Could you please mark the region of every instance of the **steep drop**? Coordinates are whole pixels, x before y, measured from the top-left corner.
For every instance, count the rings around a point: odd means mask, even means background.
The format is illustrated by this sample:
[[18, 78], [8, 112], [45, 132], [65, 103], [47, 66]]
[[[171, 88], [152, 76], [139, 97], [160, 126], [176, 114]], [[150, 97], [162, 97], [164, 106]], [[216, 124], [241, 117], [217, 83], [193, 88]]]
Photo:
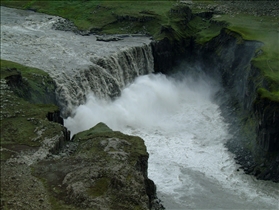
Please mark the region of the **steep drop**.
[[137, 76], [147, 74], [152, 72], [154, 68], [152, 52], [150, 44], [151, 40], [147, 37], [127, 35], [122, 37], [117, 41], [108, 42], [98, 41], [96, 36], [92, 35], [88, 36], [83, 36], [77, 35], [70, 31], [59, 31], [53, 29], [53, 25], [62, 20], [62, 18], [33, 12], [1, 7], [1, 59], [10, 60], [25, 65], [38, 68], [47, 72], [56, 81], [56, 94], [62, 110], [62, 114], [66, 116], [70, 114], [73, 107], [85, 102], [86, 96], [91, 90], [100, 97], [104, 97], [113, 98], [119, 95], [122, 88], [134, 80]]
[[218, 84], [213, 80], [205, 76], [194, 77], [179, 75], [180, 79], [171, 78], [163, 75], [151, 75], [138, 77], [135, 82], [124, 89], [120, 97], [113, 101], [102, 100], [98, 99], [92, 94], [84, 105], [79, 106], [75, 111], [74, 117], [66, 120], [65, 125], [74, 133], [87, 129], [99, 122], [104, 122], [112, 128], [133, 135], [138, 135], [144, 139], [150, 156], [149, 161], [149, 177], [153, 179], [157, 186], [157, 191], [167, 209], [203, 209], [214, 208], [229, 209], [233, 208], [242, 209], [268, 208], [273, 209], [278, 207], [277, 194], [279, 193], [277, 184], [273, 183], [257, 181], [252, 177], [244, 174], [235, 163], [232, 154], [228, 152], [224, 145], [229, 138], [228, 127], [221, 116], [221, 111], [213, 99], [215, 94], [219, 89]]

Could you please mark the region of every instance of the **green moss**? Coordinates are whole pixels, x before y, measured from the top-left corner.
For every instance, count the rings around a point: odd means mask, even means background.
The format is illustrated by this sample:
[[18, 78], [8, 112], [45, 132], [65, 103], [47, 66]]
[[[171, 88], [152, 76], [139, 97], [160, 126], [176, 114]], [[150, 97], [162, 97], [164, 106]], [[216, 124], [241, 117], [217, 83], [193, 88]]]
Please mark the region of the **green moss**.
[[89, 137], [92, 135], [104, 134], [108, 133], [109, 134], [113, 132], [108, 126], [103, 123], [98, 123], [98, 124], [88, 130], [78, 133], [79, 134], [75, 137], [82, 139]]
[[110, 181], [109, 183], [110, 179], [108, 178], [102, 177], [104, 178], [101, 178], [97, 179], [91, 187], [87, 189], [88, 194], [93, 197], [98, 197], [104, 195], [107, 191], [109, 187]]
[[18, 70], [21, 72], [22, 76], [27, 78], [28, 79], [33, 79], [35, 74], [48, 77], [48, 74], [45, 72], [39, 69], [25, 66], [11, 61], [3, 60], [2, 59], [0, 60], [1, 64], [1, 79], [3, 79], [7, 77], [8, 76], [18, 74]]
[[213, 38], [220, 34], [221, 29], [223, 28], [225, 24], [224, 23], [220, 24], [218, 24], [215, 22], [210, 22], [210, 20], [207, 20], [198, 16], [197, 16], [194, 18], [188, 23], [187, 28], [187, 35], [195, 37], [196, 42], [200, 44], [203, 44], [209, 41]]
[[50, 76], [45, 72], [36, 68], [27, 67], [10, 61], [1, 60], [1, 79], [5, 79], [6, 81], [11, 83], [10, 85], [11, 89], [14, 93], [16, 95], [32, 103], [56, 103], [55, 92], [56, 85]]
[[[54, 210], [59, 210], [63, 209], [68, 210], [76, 210], [79, 208], [75, 207], [74, 207], [65, 203], [63, 199], [61, 199], [61, 194], [65, 193], [57, 188], [59, 187], [50, 184], [48, 180], [44, 178], [40, 177], [39, 177], [35, 175], [38, 179], [43, 185], [45, 189], [46, 189], [48, 193], [47, 194], [48, 200], [51, 205], [51, 209]], [[32, 168], [33, 174], [34, 172], [34, 168]]]
[[278, 21], [274, 17], [264, 16], [258, 17], [250, 15], [244, 14], [240, 14], [235, 16], [225, 15], [219, 15], [214, 18], [216, 20], [227, 21], [229, 24], [228, 29], [229, 29], [238, 33], [246, 40], [256, 40], [262, 42], [263, 46], [257, 51], [261, 53], [252, 60], [252, 64], [257, 68], [261, 70], [262, 75], [268, 84], [268, 90], [263, 90], [263, 86], [259, 91], [262, 97], [268, 98], [271, 100], [278, 101], [279, 85], [279, 38], [279, 33], [278, 29], [279, 25]]
[[275, 92], [271, 92], [263, 88], [259, 88], [258, 91], [258, 93], [262, 99], [270, 99], [268, 100], [279, 102], [279, 91]]
[[140, 156], [148, 156], [144, 142], [140, 137], [127, 135], [117, 131], [113, 131], [109, 128], [103, 123], [99, 123], [94, 127], [86, 131], [81, 132], [77, 134], [73, 137], [73, 141], [81, 142], [75, 154], [81, 156], [89, 158], [96, 158], [98, 155], [106, 158], [110, 158], [104, 150], [104, 146], [99, 143], [103, 141], [101, 140], [109, 139], [113, 138], [123, 140], [128, 142], [128, 144], [121, 144], [123, 151], [129, 152], [129, 162], [137, 162]]
[[[38, 104], [32, 103], [37, 100], [32, 97], [32, 92], [37, 91], [44, 96], [44, 91], [35, 90], [32, 88], [39, 86], [44, 90], [45, 86], [41, 84], [41, 80], [37, 77], [43, 78], [49, 80], [53, 85], [53, 82], [47, 74], [40, 70], [24, 66], [11, 62], [1, 60], [1, 116], [1, 146], [7, 147], [10, 145], [25, 145], [33, 147], [38, 147], [45, 138], [50, 138], [56, 135], [60, 135], [63, 129], [61, 125], [54, 123], [48, 121], [46, 117], [47, 113], [57, 111], [58, 107], [53, 104]], [[7, 78], [14, 75], [17, 76], [22, 77], [31, 93], [31, 97], [25, 97], [27, 93], [21, 94], [22, 85], [10, 87], [10, 88], [3, 86], [3, 82], [5, 83]], [[14, 147], [13, 151], [17, 151], [21, 150], [21, 147]], [[46, 81], [45, 85], [47, 85]], [[53, 93], [54, 95], [54, 88]]]
[[12, 151], [6, 150], [2, 150], [0, 151], [1, 161], [4, 161], [10, 158], [11, 156], [12, 158], [12, 155], [16, 154]]

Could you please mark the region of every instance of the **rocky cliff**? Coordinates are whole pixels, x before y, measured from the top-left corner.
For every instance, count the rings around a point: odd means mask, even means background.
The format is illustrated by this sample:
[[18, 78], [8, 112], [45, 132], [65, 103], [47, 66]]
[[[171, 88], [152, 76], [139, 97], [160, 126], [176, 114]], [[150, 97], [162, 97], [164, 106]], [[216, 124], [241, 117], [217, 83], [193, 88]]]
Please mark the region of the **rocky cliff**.
[[225, 90], [224, 94], [229, 93], [230, 97], [226, 103], [230, 110], [227, 112], [223, 106], [225, 115], [226, 119], [231, 122], [234, 132], [235, 138], [228, 142], [228, 146], [232, 152], [236, 153], [238, 162], [243, 165], [245, 171], [255, 175], [259, 178], [264, 179], [270, 179], [277, 182], [279, 181], [279, 152], [278, 125], [278, 118], [279, 104], [276, 100], [262, 96], [259, 90], [262, 86], [268, 88], [267, 82], [263, 76], [261, 70], [253, 65], [252, 59], [258, 56], [256, 52], [263, 43], [256, 41], [245, 41], [239, 34], [226, 29], [223, 29], [219, 35], [203, 46], [198, 47], [197, 54], [200, 56], [199, 60], [209, 74], [215, 75], [215, 77], [219, 76]]
[[[172, 73], [172, 67], [178, 66], [182, 61], [183, 65], [198, 66], [207, 74], [213, 77], [221, 83], [224, 89], [220, 92], [216, 98], [221, 107], [224, 116], [227, 122], [231, 124], [231, 132], [234, 137], [227, 144], [228, 148], [235, 154], [237, 162], [241, 164], [245, 172], [255, 175], [259, 178], [271, 180], [279, 182], [279, 147], [278, 130], [279, 124], [278, 119], [279, 105], [279, 101], [275, 98], [264, 96], [261, 92], [263, 87], [269, 89], [270, 82], [263, 76], [262, 70], [253, 65], [253, 59], [262, 53], [259, 49], [264, 43], [257, 41], [245, 41], [241, 35], [226, 28], [223, 28], [218, 35], [204, 43], [199, 43], [195, 37], [189, 37], [185, 40], [181, 40], [181, 45], [186, 48], [177, 52], [177, 48], [167, 39], [157, 42], [153, 45], [154, 51], [155, 68], [156, 72]], [[163, 57], [164, 63], [156, 62], [156, 57], [158, 60]]]
[[65, 209], [70, 207], [76, 209], [150, 209], [153, 205], [156, 194], [156, 189], [153, 181], [149, 180], [147, 176], [148, 155], [143, 140], [138, 137], [128, 136], [119, 132], [115, 132], [110, 129], [103, 123], [99, 123], [94, 127], [86, 131], [76, 134], [70, 142], [66, 143], [65, 156], [58, 158], [50, 158], [33, 165], [33, 175], [43, 181], [50, 197], [55, 208]]
[[152, 180], [148, 179], [147, 171], [148, 163], [148, 154], [143, 140], [137, 137], [125, 135], [119, 132], [114, 132], [105, 125], [101, 123], [89, 130], [75, 135], [70, 141], [70, 132], [65, 128], [57, 106], [48, 103], [56, 103], [56, 99], [52, 97], [55, 93], [55, 82], [43, 71], [29, 67], [25, 67], [15, 63], [1, 60], [1, 185], [1, 209], [116, 209], [164, 209], [156, 199], [156, 187]]

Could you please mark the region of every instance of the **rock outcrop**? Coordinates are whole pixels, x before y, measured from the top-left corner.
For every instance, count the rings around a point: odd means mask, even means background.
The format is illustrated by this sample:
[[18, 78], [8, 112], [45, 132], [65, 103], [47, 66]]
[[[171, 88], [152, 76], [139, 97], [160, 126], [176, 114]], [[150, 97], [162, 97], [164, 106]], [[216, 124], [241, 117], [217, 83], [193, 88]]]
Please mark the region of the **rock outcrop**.
[[156, 72], [171, 73], [174, 66], [181, 62], [185, 65], [198, 66], [207, 74], [219, 81], [225, 89], [216, 96], [221, 108], [226, 121], [231, 124], [230, 129], [234, 137], [227, 144], [228, 148], [236, 155], [236, 160], [242, 167], [246, 173], [253, 174], [258, 178], [272, 180], [278, 183], [279, 179], [279, 148], [278, 129], [279, 125], [278, 118], [279, 103], [267, 97], [263, 97], [259, 91], [262, 87], [268, 88], [268, 83], [261, 74], [260, 69], [256, 68], [251, 62], [253, 58], [257, 56], [257, 50], [264, 44], [257, 41], [246, 41], [237, 33], [225, 28], [221, 30], [220, 34], [204, 44], [200, 44], [195, 41], [194, 37], [180, 41], [180, 45], [186, 47], [182, 50], [177, 48], [175, 42], [171, 42], [167, 39], [153, 43], [154, 55], [154, 64]]
[[147, 167], [148, 155], [143, 140], [138, 137], [129, 136], [118, 132], [114, 132], [103, 123], [99, 123], [94, 127], [86, 131], [76, 134], [68, 145], [75, 144], [75, 151], [69, 156], [56, 160], [51, 159], [43, 161], [33, 166], [34, 175], [39, 178], [45, 180], [49, 195], [53, 201], [59, 205], [61, 209], [71, 206], [77, 209], [151, 209], [152, 203], [156, 196], [156, 189], [154, 184], [147, 176]]
[[[28, 100], [34, 98], [34, 88], [38, 85], [44, 86], [38, 78], [46, 78], [45, 73], [37, 69], [26, 67], [7, 61], [1, 61], [1, 103], [1, 139], [1, 209], [106, 209], [164, 209], [156, 200], [156, 187], [152, 180], [148, 179], [147, 173], [148, 161], [148, 154], [143, 140], [139, 138], [112, 131], [106, 125], [101, 123], [89, 130], [76, 134], [70, 142], [70, 132], [65, 128], [57, 106], [50, 104], [37, 104], [49, 101], [38, 101], [32, 104]], [[30, 91], [23, 95], [17, 92], [23, 87], [27, 87]], [[36, 90], [43, 91], [39, 94], [44, 94], [45, 87]], [[35, 91], [35, 95], [40, 93]], [[33, 77], [34, 73], [38, 76]]]
[[235, 137], [228, 142], [228, 147], [237, 155], [237, 159], [247, 173], [251, 173], [259, 178], [272, 180], [278, 182], [279, 180], [279, 147], [278, 130], [279, 124], [278, 117], [279, 103], [269, 98], [263, 98], [259, 92], [259, 89], [264, 86], [267, 81], [261, 74], [260, 69], [257, 69], [251, 62], [256, 55], [256, 51], [263, 44], [256, 41], [246, 41], [238, 34], [229, 30], [225, 29], [221, 31], [220, 35], [213, 39], [197, 51], [201, 56], [198, 60], [203, 63], [204, 67], [209, 74], [219, 75], [226, 92], [230, 94], [230, 98], [225, 103], [229, 110], [222, 105], [224, 115], [228, 121], [232, 124], [232, 129]]

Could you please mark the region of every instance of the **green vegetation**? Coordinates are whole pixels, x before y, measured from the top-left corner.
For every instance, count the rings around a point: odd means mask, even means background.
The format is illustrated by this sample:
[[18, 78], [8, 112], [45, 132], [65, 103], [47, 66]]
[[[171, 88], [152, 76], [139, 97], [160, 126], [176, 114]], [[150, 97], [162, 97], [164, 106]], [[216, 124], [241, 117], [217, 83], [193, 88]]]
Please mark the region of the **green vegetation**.
[[87, 1], [83, 0], [71, 1], [39, 1], [35, 0], [29, 1], [18, 1], [2, 0], [1, 5], [22, 9], [27, 9], [52, 15], [56, 15], [70, 20], [77, 26], [79, 30], [89, 30], [92, 32], [114, 34], [137, 33], [148, 33], [152, 35], [159, 31], [162, 24], [167, 23], [169, 19], [167, 13], [175, 1]]
[[[7, 159], [12, 155], [17, 153], [18, 151], [32, 149], [30, 148], [40, 146], [45, 137], [50, 138], [61, 133], [62, 127], [58, 124], [49, 122], [46, 117], [47, 113], [57, 111], [58, 107], [53, 104], [43, 104], [44, 100], [40, 103], [32, 103], [38, 99], [37, 95], [48, 96], [42, 84], [42, 80], [46, 81], [45, 86], [49, 81], [53, 86], [53, 82], [46, 73], [37, 69], [24, 66], [8, 61], [1, 60], [1, 113], [0, 117], [1, 127], [1, 147], [6, 148], [1, 151], [1, 160]], [[48, 92], [54, 95], [54, 86], [51, 90], [49, 86]], [[23, 94], [22, 89], [26, 90], [27, 92]], [[35, 90], [31, 88], [37, 88]]]
[[79, 133], [74, 136], [73, 139], [74, 142], [78, 141], [79, 142], [84, 142], [81, 144], [79, 144], [79, 147], [76, 153], [76, 155], [86, 156], [87, 158], [91, 157], [92, 159], [97, 153], [100, 154], [104, 153], [103, 154], [107, 153], [104, 150], [104, 146], [98, 143], [103, 139], [108, 138], [113, 138], [129, 142], [126, 144], [121, 144], [122, 147], [123, 145], [123, 150], [126, 151], [130, 151], [130, 155], [129, 156], [131, 161], [133, 162], [138, 160], [138, 155], [143, 155], [143, 156], [147, 154], [145, 144], [144, 146], [143, 140], [139, 137], [126, 135], [122, 133], [117, 131], [113, 131], [103, 123], [98, 123], [97, 125], [90, 129]]
[[93, 196], [91, 197], [96, 197], [101, 196], [106, 193], [109, 187], [110, 181], [110, 179], [105, 177], [101, 178], [100, 178], [95, 181], [94, 185], [89, 188], [88, 191], [89, 195]]
[[55, 89], [56, 87], [54, 82], [50, 76], [44, 71], [38, 69], [25, 66], [9, 61], [1, 60], [1, 79], [5, 79], [8, 82], [11, 89], [15, 95], [28, 101], [32, 103], [52, 103], [56, 104], [55, 93]]
[[18, 1], [2, 0], [1, 5], [23, 9], [27, 9], [52, 15], [60, 16], [73, 22], [79, 30], [89, 31], [93, 33], [104, 34], [147, 34], [153, 36], [154, 39], [160, 40], [167, 37], [171, 40], [178, 40], [198, 35], [198, 42], [204, 43], [220, 33], [221, 26], [210, 23], [208, 20], [198, 17], [193, 20], [190, 20], [191, 11], [189, 10], [187, 6], [178, 5], [177, 1], [172, 0], [166, 1], [87, 1], [83, 0], [75, 1], [40, 1], [36, 0], [28, 1]]
[[271, 100], [279, 102], [279, 38], [279, 26], [278, 22], [275, 17], [263, 16], [255, 16], [244, 14], [240, 14], [235, 16], [227, 15], [221, 15], [215, 16], [215, 20], [221, 21], [225, 21], [229, 23], [228, 29], [229, 29], [238, 33], [246, 40], [255, 40], [260, 41], [264, 44], [259, 50], [258, 48], [259, 55], [252, 60], [252, 64], [260, 70], [268, 84], [268, 90], [260, 88], [258, 92], [263, 98], [268, 98]]
[[[149, 34], [155, 39], [160, 40], [166, 37], [171, 40], [179, 40], [186, 38], [194, 37], [196, 42], [200, 44], [204, 44], [219, 34], [221, 29], [225, 27], [240, 34], [246, 40], [257, 40], [265, 43], [261, 49], [261, 54], [252, 60], [253, 65], [261, 70], [264, 77], [268, 85], [266, 91], [259, 90], [262, 97], [266, 97], [279, 102], [279, 51], [278, 30], [279, 26], [276, 18], [267, 16], [255, 16], [241, 13], [236, 15], [223, 14], [215, 15], [213, 20], [197, 16], [191, 17], [191, 11], [189, 11], [187, 6], [178, 5], [177, 1], [172, 0], [160, 1], [102, 1], [98, 0], [52, 1], [46, 1], [34, 0], [24, 1], [2, 0], [1, 5], [23, 9], [27, 9], [52, 15], [58, 15], [71, 21], [76, 25], [78, 29], [102, 34], [121, 34], [132, 33]], [[195, 0], [193, 3], [213, 6], [219, 3], [215, 1], [205, 1]], [[192, 6], [194, 12], [205, 12], [207, 7]], [[226, 23], [230, 24], [227, 27]], [[30, 85], [33, 85], [31, 81]], [[36, 89], [36, 87], [31, 88]]]

